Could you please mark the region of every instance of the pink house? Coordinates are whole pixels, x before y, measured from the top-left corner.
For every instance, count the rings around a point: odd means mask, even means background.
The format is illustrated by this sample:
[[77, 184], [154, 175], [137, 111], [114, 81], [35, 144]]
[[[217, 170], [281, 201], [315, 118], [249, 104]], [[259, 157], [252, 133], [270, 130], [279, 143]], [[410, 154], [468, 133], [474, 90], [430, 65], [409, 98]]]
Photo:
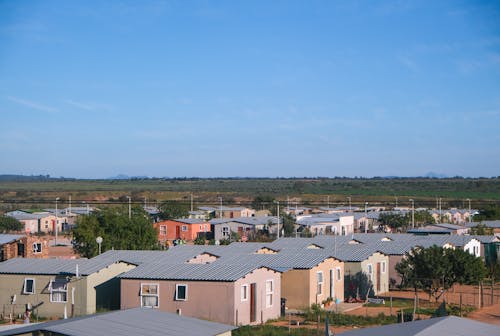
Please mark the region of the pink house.
[[182, 315], [233, 325], [259, 324], [280, 317], [281, 276], [279, 272], [263, 266], [240, 264], [223, 264], [218, 261], [210, 263], [196, 263], [170, 264], [161, 262], [153, 265], [142, 265], [131, 271], [121, 275], [121, 309], [125, 309], [137, 307], [149, 307]]

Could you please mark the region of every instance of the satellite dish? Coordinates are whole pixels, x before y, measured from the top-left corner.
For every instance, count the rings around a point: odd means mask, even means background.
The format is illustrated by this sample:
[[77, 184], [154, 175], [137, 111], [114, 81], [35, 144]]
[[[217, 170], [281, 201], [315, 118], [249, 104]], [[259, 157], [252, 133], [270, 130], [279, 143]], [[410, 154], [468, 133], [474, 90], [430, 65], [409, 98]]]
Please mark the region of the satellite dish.
[[103, 240], [104, 239], [100, 236], [99, 235], [96, 239], [96, 242], [99, 244], [101, 244]]
[[215, 245], [219, 246], [220, 245], [220, 241], [218, 240], [216, 240], [215, 243]]

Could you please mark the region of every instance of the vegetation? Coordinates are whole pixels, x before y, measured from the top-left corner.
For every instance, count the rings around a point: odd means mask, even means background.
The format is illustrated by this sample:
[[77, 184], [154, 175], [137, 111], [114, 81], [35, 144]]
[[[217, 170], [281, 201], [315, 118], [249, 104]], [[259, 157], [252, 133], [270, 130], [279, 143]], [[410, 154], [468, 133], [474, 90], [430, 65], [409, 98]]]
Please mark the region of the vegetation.
[[120, 207], [106, 208], [88, 215], [78, 217], [77, 224], [73, 232], [73, 249], [83, 257], [91, 258], [97, 255], [99, 251], [96, 239], [100, 235], [103, 239], [101, 248], [103, 252], [110, 249], [137, 250], [148, 250], [157, 248], [157, 235], [155, 230], [151, 224], [148, 214], [142, 208], [137, 206], [132, 208], [131, 215], [129, 219], [127, 207]]
[[409, 253], [407, 253], [404, 259], [396, 265], [396, 271], [402, 276], [402, 285], [416, 289], [422, 289], [437, 300], [450, 288], [456, 283], [463, 284], [476, 284], [484, 278], [486, 274], [486, 269], [481, 259], [472, 255], [469, 253], [460, 249], [443, 248], [436, 246], [423, 249], [414, 249]]
[[[409, 212], [403, 215], [396, 213], [382, 213], [379, 218], [379, 221], [385, 226], [389, 227], [395, 231], [405, 231], [409, 228], [411, 228], [412, 222], [412, 214], [413, 213]], [[427, 211], [415, 211], [414, 214], [415, 227], [436, 223], [431, 214]]]
[[494, 235], [494, 231], [493, 228], [488, 227], [485, 225], [481, 223], [480, 223], [474, 227], [470, 228], [469, 234], [474, 235]]
[[475, 221], [493, 220], [500, 219], [500, 205], [498, 204], [488, 204], [481, 210], [479, 214], [474, 216], [473, 219]]
[[160, 218], [163, 220], [174, 219], [185, 218], [189, 216], [189, 208], [187, 204], [176, 201], [167, 201], [163, 203], [159, 206], [160, 214]]
[[287, 335], [298, 336], [317, 336], [318, 332], [316, 329], [300, 328], [288, 330], [288, 327], [275, 326], [268, 324], [252, 326], [243, 326], [231, 332], [233, 336], [283, 336]]
[[20, 231], [23, 229], [23, 225], [16, 219], [8, 216], [0, 216], [0, 233], [4, 233], [16, 231]]

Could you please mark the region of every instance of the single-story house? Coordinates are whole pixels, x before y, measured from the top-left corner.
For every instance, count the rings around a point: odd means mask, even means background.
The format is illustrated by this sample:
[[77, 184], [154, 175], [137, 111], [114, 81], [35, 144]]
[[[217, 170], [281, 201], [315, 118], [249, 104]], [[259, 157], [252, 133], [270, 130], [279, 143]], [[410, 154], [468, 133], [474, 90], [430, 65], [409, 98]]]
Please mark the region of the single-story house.
[[281, 280], [280, 273], [267, 267], [239, 262], [238, 264], [224, 264], [218, 261], [211, 262], [206, 264], [185, 262], [181, 264], [175, 264], [160, 261], [155, 264], [141, 265], [130, 271], [119, 276], [121, 280], [121, 310], [136, 307], [148, 307], [179, 314], [233, 325], [259, 324], [280, 317]]
[[136, 266], [125, 262], [117, 261], [112, 258], [86, 259], [33, 259], [15, 258], [0, 263], [0, 304], [8, 311], [17, 314], [25, 312], [26, 308], [33, 309], [38, 316], [61, 318], [65, 316], [74, 316], [92, 314], [98, 309], [116, 309], [120, 308], [119, 299], [119, 282], [116, 278], [117, 275], [132, 269]]
[[12, 234], [0, 234], [0, 261], [4, 261], [10, 259], [18, 257], [27, 258], [48, 258], [48, 240], [37, 236], [32, 236]]
[[166, 220], [153, 223], [153, 227], [157, 230], [158, 237], [158, 241], [163, 244], [178, 239], [189, 241], [193, 241], [200, 235], [210, 234], [211, 228], [210, 224], [204, 220], [195, 218], [186, 218], [184, 219], [180, 219]]

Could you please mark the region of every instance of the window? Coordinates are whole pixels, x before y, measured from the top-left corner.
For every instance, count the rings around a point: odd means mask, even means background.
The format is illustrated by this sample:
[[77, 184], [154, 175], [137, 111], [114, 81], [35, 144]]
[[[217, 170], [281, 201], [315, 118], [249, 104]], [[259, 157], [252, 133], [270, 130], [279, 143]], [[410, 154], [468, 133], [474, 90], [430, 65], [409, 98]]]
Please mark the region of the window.
[[386, 272], [386, 262], [384, 261], [385, 262], [381, 262], [381, 272], [384, 273]]
[[371, 281], [372, 280], [373, 270], [372, 264], [368, 264], [367, 267], [369, 280]]
[[341, 273], [341, 268], [337, 267], [336, 270], [336, 277], [337, 281], [341, 281], [342, 277], [341, 279], [342, 276]]
[[182, 225], [181, 227], [181, 231], [185, 231], [184, 232], [188, 231], [188, 226], [186, 225]]
[[271, 307], [273, 304], [273, 280], [267, 280], [266, 283], [266, 307]]
[[62, 280], [56, 279], [58, 280], [53, 280], [51, 281], [49, 286], [50, 296], [50, 301], [53, 302], [67, 302], [67, 282], [68, 281], [60, 279]]
[[159, 305], [159, 285], [157, 284], [145, 283], [141, 283], [141, 305], [142, 307], [146, 307], [157, 308]]
[[317, 272], [317, 295], [322, 295], [323, 291], [323, 272]]
[[35, 280], [31, 278], [25, 278], [24, 281], [23, 294], [35, 294]]
[[33, 243], [33, 252], [36, 253], [41, 253], [42, 251], [42, 244], [40, 243]]
[[167, 233], [167, 226], [165, 225], [161, 225], [160, 228], [160, 234], [162, 235], [166, 235]]
[[180, 301], [186, 301], [187, 299], [187, 294], [188, 288], [186, 284], [177, 284], [176, 287], [176, 291], [175, 300]]
[[247, 301], [248, 299], [248, 284], [247, 286], [246, 284], [241, 286], [241, 301]]
[[223, 236], [228, 236], [229, 234], [229, 227], [224, 227], [223, 226], [222, 231]]

